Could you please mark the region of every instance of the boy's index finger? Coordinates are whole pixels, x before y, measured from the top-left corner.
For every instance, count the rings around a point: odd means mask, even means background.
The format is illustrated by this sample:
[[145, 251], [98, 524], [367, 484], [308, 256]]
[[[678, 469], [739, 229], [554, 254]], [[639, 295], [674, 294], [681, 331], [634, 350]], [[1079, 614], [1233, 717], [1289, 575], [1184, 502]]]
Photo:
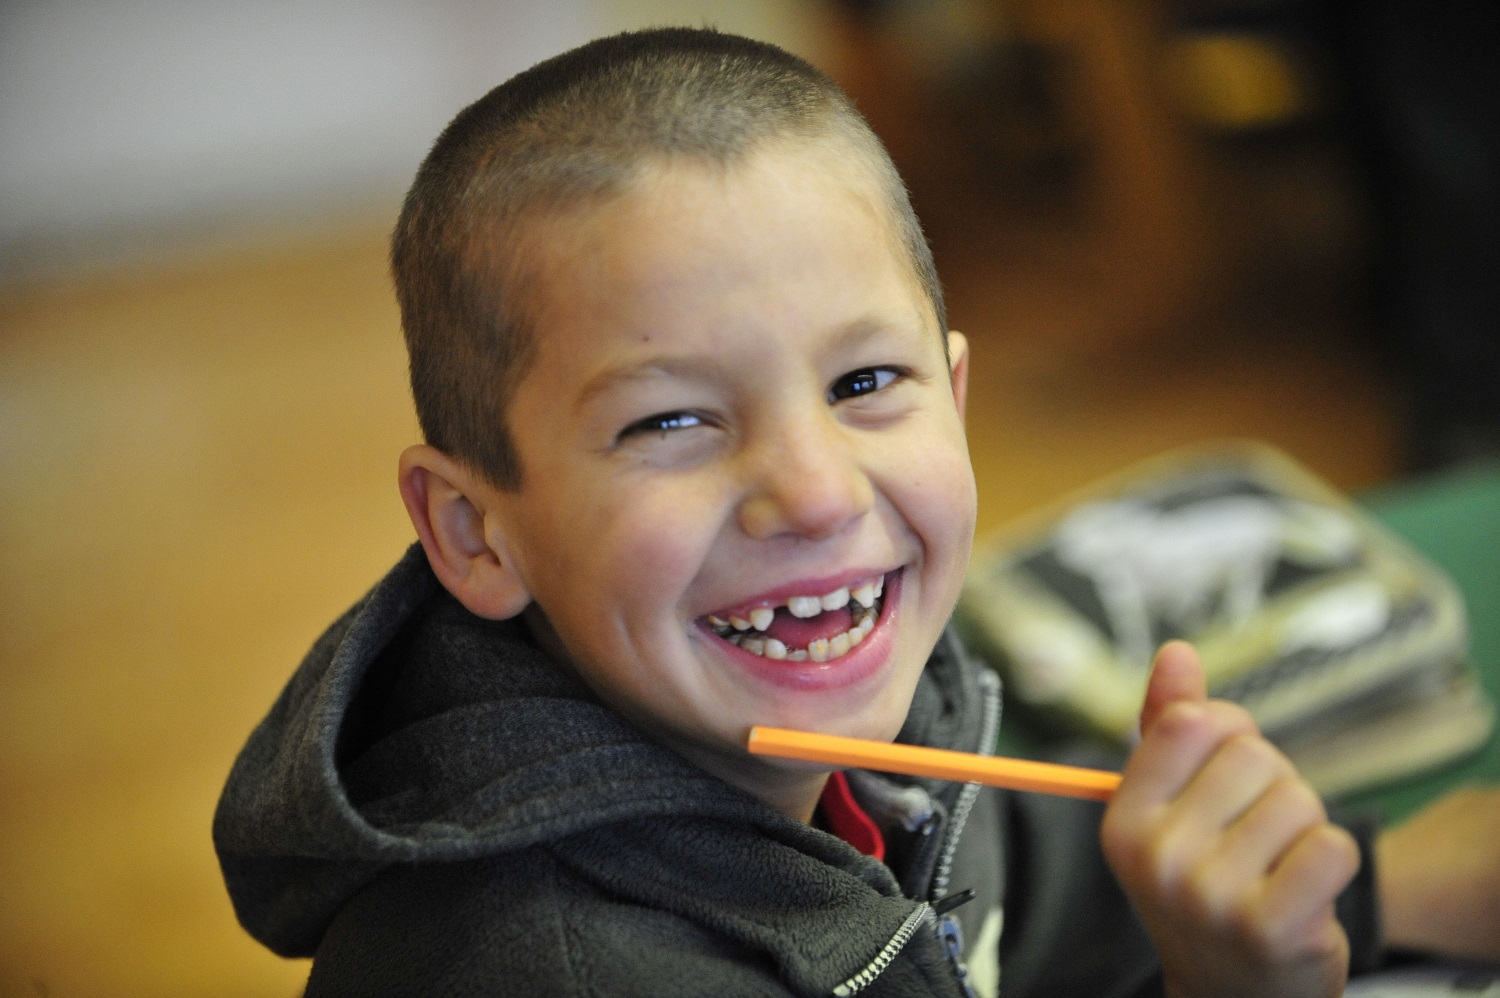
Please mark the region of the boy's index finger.
[[[1123, 789], [1115, 806], [1121, 811], [1165, 805], [1181, 791], [1207, 759], [1213, 747], [1204, 710], [1196, 706], [1207, 701], [1206, 683], [1200, 658], [1192, 645], [1183, 641], [1166, 642], [1154, 657], [1139, 721], [1141, 740], [1125, 768]], [[1183, 705], [1169, 713], [1169, 707]]]
[[1169, 804], [1183, 792], [1223, 744], [1238, 735], [1259, 733], [1255, 723], [1242, 708], [1224, 701], [1197, 701], [1179, 698], [1165, 705], [1132, 754], [1124, 770], [1121, 790], [1116, 799], [1116, 806], [1147, 808]]
[[1143, 735], [1154, 725], [1164, 709], [1172, 703], [1180, 701], [1204, 702], [1207, 698], [1206, 680], [1201, 660], [1195, 648], [1186, 641], [1169, 641], [1161, 647], [1154, 658], [1140, 718], [1140, 730]]
[[1162, 705], [1148, 726], [1143, 724], [1144, 734], [1124, 767], [1121, 788], [1114, 802], [1116, 810], [1148, 809], [1166, 805], [1182, 791], [1208, 759], [1216, 745], [1207, 711], [1204, 706], [1188, 701], [1172, 701]]

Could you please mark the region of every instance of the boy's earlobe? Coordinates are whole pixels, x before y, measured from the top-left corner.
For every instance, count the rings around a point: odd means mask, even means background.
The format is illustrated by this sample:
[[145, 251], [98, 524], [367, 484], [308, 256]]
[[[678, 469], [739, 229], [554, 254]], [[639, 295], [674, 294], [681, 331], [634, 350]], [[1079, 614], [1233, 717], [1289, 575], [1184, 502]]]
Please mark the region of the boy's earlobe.
[[946, 335], [952, 388], [957, 408], [961, 418], [965, 415], [968, 375], [969, 351], [967, 339], [962, 333], [950, 330]]
[[440, 583], [471, 612], [490, 619], [507, 619], [518, 615], [530, 602], [530, 595], [509, 553], [501, 549], [496, 532], [488, 528], [487, 519], [495, 514], [489, 501], [492, 490], [466, 467], [433, 446], [423, 444], [407, 448], [400, 456], [398, 478], [402, 499], [431, 566]]

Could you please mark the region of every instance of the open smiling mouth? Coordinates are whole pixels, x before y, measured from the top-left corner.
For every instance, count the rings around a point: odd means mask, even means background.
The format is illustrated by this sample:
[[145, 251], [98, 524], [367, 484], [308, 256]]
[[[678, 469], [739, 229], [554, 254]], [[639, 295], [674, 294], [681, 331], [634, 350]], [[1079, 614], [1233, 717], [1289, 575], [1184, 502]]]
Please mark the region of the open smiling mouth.
[[771, 660], [826, 662], [841, 658], [869, 635], [880, 615], [884, 600], [885, 576], [878, 576], [852, 588], [843, 587], [821, 596], [792, 596], [782, 605], [745, 608], [721, 615], [711, 614], [703, 618], [716, 635], [746, 651]]

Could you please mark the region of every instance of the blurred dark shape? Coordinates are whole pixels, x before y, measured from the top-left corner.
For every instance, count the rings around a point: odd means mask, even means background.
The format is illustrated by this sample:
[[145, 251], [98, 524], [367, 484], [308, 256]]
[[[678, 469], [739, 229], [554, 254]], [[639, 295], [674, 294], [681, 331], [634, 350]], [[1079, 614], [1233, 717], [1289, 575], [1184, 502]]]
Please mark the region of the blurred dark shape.
[[1069, 52], [1018, 34], [992, 37], [978, 41], [940, 82], [937, 110], [951, 139], [950, 151], [976, 167], [976, 177], [992, 191], [1005, 191], [1003, 212], [1013, 219], [1040, 219], [1062, 231], [1075, 232], [1087, 226], [1088, 207], [1084, 185], [1094, 156], [1088, 126], [1065, 98], [1062, 87], [1077, 73]]
[[900, 0], [840, 0], [839, 5], [858, 17], [874, 19], [900, 2]]
[[1395, 379], [1407, 392], [1407, 459], [1412, 471], [1426, 471], [1500, 456], [1500, 154], [1500, 21], [1492, 5], [1414, 0], [1178, 0], [1169, 7], [1179, 30], [1271, 38], [1303, 55], [1300, 68], [1318, 77], [1330, 98], [1321, 122], [1348, 149], [1370, 225], [1369, 263], [1361, 295], [1367, 319]]
[[1404, 373], [1412, 393], [1410, 459], [1420, 470], [1500, 456], [1500, 158], [1500, 21], [1493, 4], [1410, 0], [1338, 0], [1327, 5], [1328, 36], [1345, 82], [1351, 141], [1362, 165], [1376, 230], [1369, 304], [1396, 370]]
[[[967, 226], [997, 206], [980, 204], [988, 193], [1008, 218], [1041, 214], [1053, 232], [1094, 233], [1059, 245], [1107, 254], [1110, 267], [1134, 270], [1120, 294], [1160, 273], [1158, 295], [1208, 299], [1218, 293], [1232, 308], [1257, 310], [1261, 318], [1320, 316], [1367, 329], [1401, 398], [1407, 471], [1426, 471], [1500, 456], [1500, 59], [1500, 20], [1493, 4], [1394, 0], [841, 0], [861, 23], [907, 39], [881, 53], [909, 69], [920, 66], [913, 25], [980, 25], [937, 49], [948, 61], [920, 104], [917, 152], [901, 147], [911, 130], [889, 136], [942, 258], [954, 214]], [[978, 177], [927, 169], [921, 141], [935, 135], [948, 155], [983, 164]], [[1113, 52], [1087, 41], [1088, 31], [1114, 33]], [[1156, 322], [1192, 322], [1185, 312], [1158, 311]]]

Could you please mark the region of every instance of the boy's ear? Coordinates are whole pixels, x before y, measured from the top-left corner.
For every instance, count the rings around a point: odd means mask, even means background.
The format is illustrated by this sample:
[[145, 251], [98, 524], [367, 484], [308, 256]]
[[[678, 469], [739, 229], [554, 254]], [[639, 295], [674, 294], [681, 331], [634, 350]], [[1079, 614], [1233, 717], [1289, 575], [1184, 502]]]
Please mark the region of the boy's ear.
[[490, 619], [507, 619], [520, 613], [532, 601], [525, 584], [507, 550], [493, 500], [494, 488], [465, 466], [434, 447], [425, 444], [409, 447], [400, 455], [398, 479], [401, 496], [431, 566], [440, 583], [472, 613]]
[[958, 411], [961, 418], [965, 416], [968, 376], [969, 350], [966, 337], [960, 332], [950, 330], [946, 335], [947, 347], [953, 392]]

